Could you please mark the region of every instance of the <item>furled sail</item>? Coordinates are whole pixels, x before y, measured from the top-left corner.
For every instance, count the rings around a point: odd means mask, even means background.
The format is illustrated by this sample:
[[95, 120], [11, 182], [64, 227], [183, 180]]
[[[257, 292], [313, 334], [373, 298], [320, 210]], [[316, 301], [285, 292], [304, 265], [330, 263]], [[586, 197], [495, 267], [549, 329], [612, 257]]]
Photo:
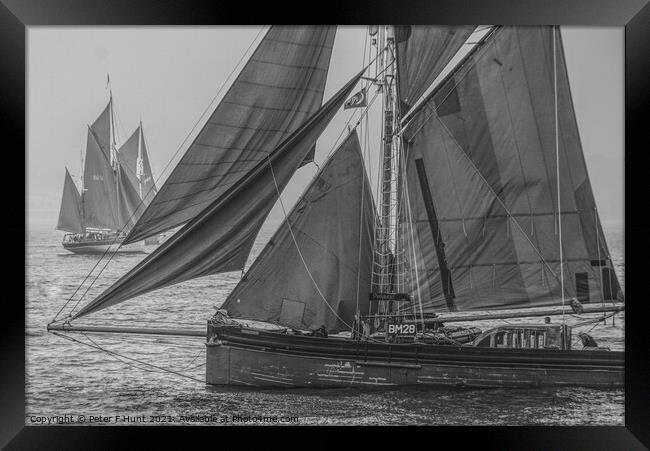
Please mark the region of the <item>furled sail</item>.
[[74, 233], [82, 233], [83, 229], [83, 219], [82, 212], [81, 197], [73, 180], [66, 167], [65, 179], [57, 227], [58, 230]]
[[109, 158], [102, 150], [90, 127], [89, 126], [87, 138], [86, 153], [84, 169], [84, 187], [86, 191], [84, 197], [85, 227], [116, 230], [118, 226], [117, 213], [117, 202], [115, 176]]
[[201, 276], [242, 269], [259, 230], [278, 197], [277, 191], [281, 191], [313, 147], [317, 139], [340, 107], [360, 78], [360, 72], [301, 126], [246, 174], [241, 180], [209, 205], [189, 222], [107, 290], [80, 310], [74, 317], [82, 316], [144, 293]]
[[269, 321], [300, 329], [313, 329], [323, 325], [330, 331], [350, 329], [357, 307], [362, 314], [367, 314], [371, 275], [373, 230], [375, 211], [369, 183], [367, 179], [357, 135], [355, 130], [338, 148], [314, 180], [240, 282], [223, 304], [230, 316]]
[[395, 27], [396, 52], [398, 77], [398, 90], [401, 112], [403, 116], [426, 91], [451, 60], [474, 30], [475, 26], [421, 26], [407, 25]]
[[586, 303], [623, 298], [600, 224], [580, 142], [560, 36], [556, 32], [557, 113], [560, 178], [561, 213], [557, 206], [554, 44], [553, 27], [504, 27], [493, 33], [430, 97], [404, 131], [404, 144], [407, 155], [407, 179], [414, 235], [404, 235], [405, 243], [412, 239], [410, 267], [419, 269], [420, 295], [425, 311], [490, 309], [556, 305], [561, 302], [558, 212], [562, 215], [562, 230], [565, 294]]
[[321, 106], [336, 29], [334, 26], [272, 26], [201, 131], [163, 185], [127, 238], [124, 243], [140, 240], [185, 223], [198, 214], [240, 180]]

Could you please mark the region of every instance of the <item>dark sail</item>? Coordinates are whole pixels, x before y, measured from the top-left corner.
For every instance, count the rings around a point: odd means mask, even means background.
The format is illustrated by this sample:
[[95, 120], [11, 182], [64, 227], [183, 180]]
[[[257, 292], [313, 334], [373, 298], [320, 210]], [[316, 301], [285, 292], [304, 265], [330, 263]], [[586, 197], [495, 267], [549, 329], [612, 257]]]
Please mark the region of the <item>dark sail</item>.
[[116, 185], [114, 172], [109, 159], [101, 149], [93, 132], [88, 129], [84, 174], [84, 187], [86, 191], [84, 197], [85, 225], [90, 228], [107, 229], [116, 230], [118, 227]]
[[140, 127], [140, 135], [141, 167], [137, 167], [137, 173], [140, 181], [141, 191], [141, 198], [142, 196], [144, 206], [148, 206], [157, 193], [157, 190], [150, 162], [146, 145], [146, 141], [144, 137], [144, 131], [141, 124]]
[[106, 157], [110, 162], [111, 142], [111, 128], [110, 124], [111, 118], [111, 114], [112, 100], [111, 100], [100, 115], [91, 126], [90, 128], [99, 146]]
[[330, 331], [347, 330], [353, 321], [357, 306], [362, 314], [367, 314], [371, 277], [373, 228], [375, 211], [370, 186], [366, 176], [358, 138], [354, 130], [335, 152], [311, 184], [283, 223], [223, 305], [231, 317], [241, 317], [273, 322], [295, 328], [312, 329], [324, 325]]
[[151, 202], [125, 242], [133, 242], [156, 234], [185, 223], [197, 215], [240, 180], [321, 106], [336, 28], [332, 26], [272, 26], [203, 128]]
[[130, 181], [126, 168], [121, 164], [119, 164], [117, 178], [117, 191], [119, 206], [119, 220], [118, 231], [128, 232], [144, 209], [142, 202], [136, 187]]
[[131, 184], [139, 190], [139, 181], [137, 173], [137, 168], [139, 153], [140, 131], [139, 126], [128, 139], [122, 144], [117, 153], [118, 160], [125, 169], [125, 174]]
[[66, 167], [65, 179], [57, 227], [58, 230], [74, 233], [83, 233], [83, 222], [81, 201], [81, 197], [73, 180]]
[[454, 56], [472, 33], [475, 26], [424, 26], [408, 25], [408, 26], [395, 26], [396, 50], [397, 54], [398, 88], [402, 115], [404, 115], [425, 92]]
[[[411, 268], [419, 267], [420, 293], [425, 311], [490, 309], [556, 305], [561, 303], [559, 237], [557, 197], [553, 32], [551, 27], [505, 27], [496, 32], [440, 87], [435, 90], [403, 134], [407, 156], [408, 190], [415, 230], [415, 258], [411, 258]], [[556, 39], [561, 208], [565, 295], [586, 302], [598, 302], [622, 297], [600, 224], [579, 137], [559, 32]], [[406, 233], [403, 241], [411, 240]]]
[[299, 128], [253, 168], [235, 185], [201, 212], [112, 286], [78, 312], [75, 317], [82, 316], [144, 293], [201, 276], [242, 269], [259, 230], [278, 197], [277, 190], [281, 191], [313, 147], [318, 138], [360, 78], [360, 72]]

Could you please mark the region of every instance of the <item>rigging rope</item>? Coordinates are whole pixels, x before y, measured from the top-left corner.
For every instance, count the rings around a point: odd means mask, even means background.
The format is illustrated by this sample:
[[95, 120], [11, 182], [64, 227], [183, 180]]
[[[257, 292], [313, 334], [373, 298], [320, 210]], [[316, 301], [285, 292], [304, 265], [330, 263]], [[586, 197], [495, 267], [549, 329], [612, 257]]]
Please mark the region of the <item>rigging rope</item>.
[[287, 226], [299, 256], [306, 271], [318, 293], [321, 298], [339, 321], [351, 330], [353, 328], [341, 318], [328, 302], [320, 289], [307, 265], [296, 239], [283, 202], [281, 196], [281, 192], [277, 183], [270, 158], [270, 155], [267, 155], [267, 160], [281, 207], [284, 215]]
[[[83, 299], [110, 262], [116, 253], [120, 246], [118, 246], [116, 250], [111, 254], [106, 262], [97, 275], [93, 279], [89, 285], [73, 307], [68, 317], [72, 316], [72, 313]], [[98, 266], [100, 262], [105, 256], [108, 252], [110, 248], [115, 242], [117, 240], [117, 236], [113, 241], [109, 247], [98, 261], [94, 266], [90, 273], [88, 273], [82, 282], [77, 288], [73, 294], [64, 305], [59, 312], [52, 321], [52, 322], [56, 321], [59, 313], [67, 306], [74, 296], [79, 290], [83, 284], [91, 275], [93, 270]], [[377, 97], [376, 93], [367, 106], [361, 114], [359, 119], [355, 125], [355, 128], [359, 126], [363, 118], [368, 112], [370, 107], [373, 103]], [[346, 128], [344, 127], [336, 141], [335, 145], [330, 153], [331, 154], [335, 148], [338, 142], [343, 135]], [[346, 124], [349, 130], [349, 124], [352, 119], [356, 113], [356, 111], [351, 114], [351, 115]], [[221, 90], [225, 85], [225, 81], [224, 84], [219, 91], [215, 96], [208, 107], [204, 112], [205, 115], [205, 112], [214, 101]], [[273, 174], [274, 182], [276, 185], [276, 190], [278, 189], [276, 180]], [[384, 69], [385, 71], [390, 65], [394, 63], [394, 60]], [[171, 162], [171, 160], [163, 170], [163, 173]], [[172, 158], [180, 151], [180, 146], [176, 153]], [[245, 53], [240, 60], [240, 62], [244, 59]], [[192, 130], [195, 128], [198, 123], [198, 120], [195, 125]], [[255, 40], [254, 40], [249, 47], [250, 48]], [[235, 69], [230, 74], [234, 73]], [[258, 36], [262, 31], [261, 29]], [[285, 212], [285, 218], [286, 216], [286, 210]], [[284, 207], [282, 204], [283, 209], [284, 211]]]
[[553, 61], [554, 83], [554, 103], [555, 125], [555, 140], [556, 162], [557, 205], [558, 215], [559, 241], [560, 279], [562, 302], [563, 309], [562, 312], [562, 320], [564, 326], [565, 324], [565, 316], [564, 312], [565, 300], [564, 275], [563, 253], [562, 230], [562, 215], [561, 202], [560, 179], [560, 170], [559, 141], [558, 118], [558, 102], [557, 79], [557, 69], [556, 32], [556, 28], [553, 24], [552, 28], [553, 36]]
[[[414, 225], [412, 209], [410, 202], [410, 197], [407, 190], [403, 190], [406, 192], [406, 202], [408, 221], [409, 236], [407, 236], [407, 246], [409, 237], [410, 235], [411, 249], [413, 258], [416, 282], [416, 288], [415, 293], [417, 297], [419, 307], [423, 330], [425, 326], [422, 298], [420, 294], [420, 282], [416, 249], [415, 244], [415, 236], [413, 224]], [[406, 165], [404, 164], [402, 169], [404, 174], [405, 185], [406, 183], [407, 176], [406, 169]], [[403, 160], [406, 162], [406, 156], [402, 147]]]
[[[465, 78], [469, 73], [470, 69], [477, 64], [480, 59], [490, 46], [484, 45], [472, 59], [472, 63], [463, 67], [464, 73], [458, 79], [453, 87], [437, 105], [431, 107], [431, 100], [427, 101], [424, 105], [431, 113], [423, 119], [420, 125], [411, 135], [415, 137], [431, 118], [435, 117], [451, 138], [460, 151], [462, 156], [468, 161], [476, 173], [492, 193], [507, 215], [515, 224], [532, 248], [537, 254], [542, 262], [548, 269], [556, 280], [561, 283], [562, 297], [564, 306], [565, 289], [563, 277], [558, 277], [535, 244], [530, 239], [528, 235], [513, 215], [488, 182], [469, 156], [465, 153], [462, 147], [455, 137], [438, 115], [437, 111], [455, 89]], [[404, 125], [400, 131], [400, 135], [413, 123], [413, 119]], [[556, 130], [557, 132], [557, 85], [555, 85], [556, 107]], [[494, 43], [494, 38], [499, 30], [495, 30], [491, 42]], [[558, 138], [556, 133], [556, 146], [559, 145]], [[554, 44], [555, 46], [555, 32], [554, 34]], [[555, 84], [558, 83], [555, 76]], [[564, 265], [560, 265], [561, 271]], [[487, 44], [488, 40], [483, 42]], [[561, 215], [561, 209], [558, 214]]]
[[[210, 109], [231, 78], [263, 31], [265, 27], [262, 27], [224, 81], [217, 92], [210, 101], [201, 114], [170, 159], [147, 192], [143, 197], [133, 213], [129, 216], [128, 224], [135, 214], [143, 204], [144, 199], [146, 199], [159, 181], [164, 173], [181, 150], [205, 115]], [[127, 228], [125, 224], [93, 267], [63, 306], [51, 321], [56, 322], [58, 316], [65, 308], [77, 293], [99, 264], [106, 256], [111, 248], [116, 242], [119, 235]], [[73, 308], [73, 311], [85, 296], [90, 288], [101, 274], [117, 252], [121, 246], [121, 244], [117, 246], [109, 257], [108, 261], [96, 276]]]
[[165, 372], [183, 377], [201, 383], [205, 383], [205, 381], [171, 369], [159, 366], [137, 359], [126, 356], [102, 347], [96, 343], [84, 334], [82, 334], [92, 342], [90, 343], [85, 342], [75, 338], [55, 331], [50, 331], [55, 335], [60, 337], [95, 349], [104, 352], [117, 358], [119, 357]]
[[[269, 154], [267, 154], [267, 160], [277, 194], [284, 217], [286, 223], [296, 249], [303, 265], [307, 273], [318, 293], [320, 297], [330, 310], [335, 317], [345, 326], [352, 331], [352, 326], [342, 319], [332, 307], [323, 294], [313, 276], [306, 262], [298, 244], [290, 222], [288, 216], [274, 172]], [[357, 129], [360, 125], [364, 117], [368, 114], [370, 107], [374, 102], [378, 95], [376, 93], [367, 106], [362, 111], [360, 117], [351, 129], [349, 125], [356, 112], [352, 114], [344, 126], [339, 136], [336, 140], [332, 148], [328, 154], [327, 159], [336, 150], [339, 141], [347, 129], [350, 132]], [[367, 341], [377, 341], [369, 337]], [[315, 179], [320, 176], [320, 172], [313, 178]]]
[[[493, 188], [471, 158], [466, 153], [456, 138], [439, 116], [435, 113], [435, 117], [452, 140], [462, 156], [469, 162], [475, 173], [479, 176], [481, 180], [494, 196], [495, 200], [498, 202], [505, 212], [509, 219], [511, 219], [529, 244], [539, 257], [541, 262], [547, 267], [556, 280], [560, 281], [559, 277], [553, 270], [542, 254], [538, 247], [534, 244], [528, 235], [523, 229], [521, 225]], [[562, 283], [562, 292], [564, 297], [564, 286]], [[439, 109], [436, 106], [434, 113]], [[423, 127], [421, 126], [417, 131], [418, 131]]]
[[[588, 320], [580, 323], [575, 324], [573, 327], [580, 327], [589, 324], [593, 322], [594, 324], [586, 333], [590, 333], [593, 329], [601, 323], [606, 324], [606, 319], [610, 317], [614, 317], [615, 315], [619, 313], [620, 312], [614, 312], [609, 315], [603, 315], [603, 317], [596, 318], [592, 320]], [[578, 339], [573, 342], [572, 341], [572, 346], [578, 343], [579, 340], [581, 340], [579, 337]]]
[[[358, 255], [357, 276], [356, 301], [355, 317], [358, 322], [359, 306], [360, 278], [361, 259], [363, 236], [363, 221], [365, 185], [365, 180], [362, 181], [361, 196], [361, 207], [360, 211], [359, 238]], [[361, 138], [363, 145], [363, 150], [367, 146], [368, 142], [365, 138], [364, 133], [367, 134], [368, 122], [368, 117], [366, 114], [366, 126], [364, 129], [362, 119], [359, 124]], [[362, 70], [366, 65], [366, 58], [368, 39], [368, 33], [365, 33], [364, 50], [362, 60]], [[362, 89], [365, 90], [368, 83], [362, 82]], [[363, 175], [365, 175], [365, 166], [363, 163], [361, 169]]]

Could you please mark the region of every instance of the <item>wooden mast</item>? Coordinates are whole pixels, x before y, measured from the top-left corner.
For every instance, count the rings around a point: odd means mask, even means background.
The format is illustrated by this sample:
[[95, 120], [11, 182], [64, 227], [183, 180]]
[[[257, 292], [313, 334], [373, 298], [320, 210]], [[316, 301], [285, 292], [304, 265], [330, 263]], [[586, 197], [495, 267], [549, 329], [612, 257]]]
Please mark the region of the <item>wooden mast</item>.
[[[375, 247], [377, 254], [378, 272], [373, 271], [373, 286], [381, 293], [394, 293], [396, 288], [397, 234], [396, 228], [399, 222], [396, 216], [398, 210], [396, 205], [398, 184], [395, 178], [400, 174], [396, 166], [399, 155], [394, 150], [395, 112], [396, 96], [394, 54], [394, 30], [392, 26], [380, 26], [377, 30], [377, 51], [383, 54], [377, 58], [376, 81], [383, 97], [382, 109], [381, 166], [380, 197], [380, 216], [375, 238]], [[376, 311], [388, 315], [392, 309], [392, 301], [379, 301]]]
[[140, 119], [139, 129], [138, 146], [138, 156], [136, 162], [136, 178], [138, 179], [139, 191], [140, 198], [143, 199], [142, 182], [143, 173], [144, 165], [143, 167], [142, 145], [143, 139], [142, 120]]
[[81, 184], [81, 222], [82, 236], [85, 236], [86, 231], [85, 216], [85, 197], [84, 176], [84, 168], [83, 149], [80, 149], [81, 170], [80, 174]]
[[109, 109], [110, 113], [109, 117], [110, 129], [109, 127], [110, 139], [109, 137], [110, 145], [110, 153], [111, 163], [115, 176], [115, 186], [117, 213], [116, 232], [119, 232], [121, 228], [119, 222], [121, 217], [120, 212], [119, 178], [120, 174], [119, 171], [119, 163], [117, 159], [117, 154], [115, 136], [115, 126], [112, 93], [112, 89], [110, 86], [110, 79], [108, 76], [109, 84]]

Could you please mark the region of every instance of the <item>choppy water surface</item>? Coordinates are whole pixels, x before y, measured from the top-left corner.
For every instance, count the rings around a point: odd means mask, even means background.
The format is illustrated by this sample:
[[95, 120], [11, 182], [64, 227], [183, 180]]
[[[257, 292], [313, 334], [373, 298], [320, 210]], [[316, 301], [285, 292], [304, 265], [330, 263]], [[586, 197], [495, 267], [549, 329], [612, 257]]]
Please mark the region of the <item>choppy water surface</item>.
[[[150, 367], [58, 337], [46, 331], [46, 325], [67, 300], [100, 257], [68, 254], [60, 245], [61, 234], [54, 230], [30, 230], [27, 245], [28, 254], [26, 316], [26, 424], [32, 424], [35, 416], [86, 416], [109, 416], [160, 416], [159, 421], [194, 415], [206, 417], [259, 416], [298, 417], [298, 424], [455, 424], [459, 425], [588, 424], [624, 424], [624, 391], [579, 388], [493, 389], [423, 389], [418, 387], [402, 389], [305, 389], [269, 390], [230, 389], [208, 386], [204, 383], [205, 359], [203, 339], [95, 334], [69, 334], [74, 338], [101, 346], [120, 355], [177, 371], [194, 378], [188, 378]], [[158, 291], [104, 310], [74, 323], [205, 329], [206, 321], [239, 280], [239, 273], [208, 277]], [[116, 255], [81, 303], [86, 302], [135, 265], [144, 255]], [[618, 314], [613, 325], [611, 319], [589, 331], [601, 345], [616, 349], [624, 349], [624, 314]], [[623, 228], [619, 225], [603, 224], [620, 281], [624, 287]], [[270, 235], [263, 232], [254, 249], [254, 256]], [[591, 316], [567, 316], [569, 324], [583, 321]], [[489, 328], [491, 323], [485, 322], [478, 327]], [[592, 325], [579, 328], [588, 332]], [[192, 424], [221, 424], [215, 422]]]

